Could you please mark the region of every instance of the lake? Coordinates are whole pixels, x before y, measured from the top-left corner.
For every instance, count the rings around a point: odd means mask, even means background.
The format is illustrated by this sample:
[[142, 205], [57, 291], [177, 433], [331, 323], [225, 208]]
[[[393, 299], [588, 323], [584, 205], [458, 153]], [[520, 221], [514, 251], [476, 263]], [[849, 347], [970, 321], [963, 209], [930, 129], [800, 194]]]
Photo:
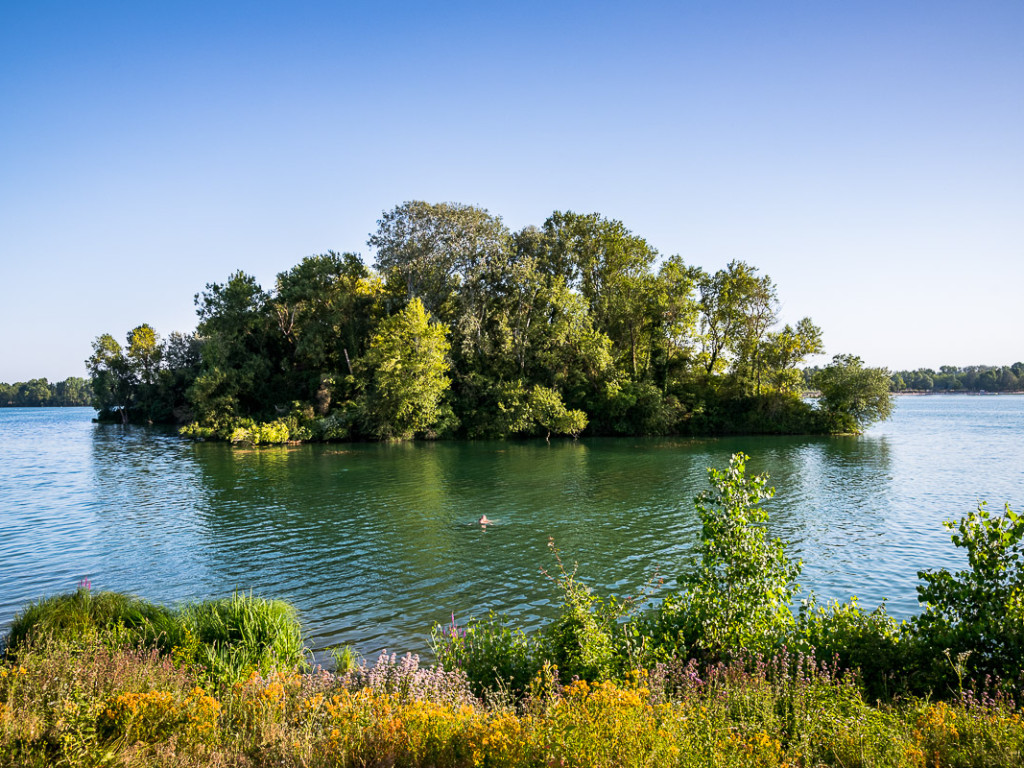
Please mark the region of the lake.
[[[1024, 509], [1024, 396], [951, 396], [899, 397], [894, 417], [858, 437], [796, 437], [697, 439], [626, 439], [330, 445], [240, 450], [222, 444], [190, 443], [162, 430], [92, 424], [92, 409], [0, 409], [0, 629], [28, 600], [73, 589], [86, 576], [95, 588], [127, 591], [162, 603], [226, 596], [235, 588], [289, 600], [298, 607], [314, 648], [349, 642], [370, 659], [381, 649], [425, 653], [432, 624], [498, 610], [530, 629], [550, 616], [555, 592], [540, 569], [554, 567], [549, 537], [587, 584], [622, 596], [636, 593], [656, 578], [669, 587], [686, 568], [700, 527], [691, 499], [707, 486], [706, 466], [724, 467], [733, 451], [750, 453], [749, 470], [769, 473], [778, 494], [769, 504], [771, 533], [788, 541], [791, 553], [805, 562], [800, 584], [821, 598], [858, 596], [863, 606], [884, 600], [897, 617], [916, 613], [917, 570], [964, 565], [941, 522], [965, 514], [986, 498], [993, 509]], [[475, 522], [483, 513], [496, 522], [484, 531]]]

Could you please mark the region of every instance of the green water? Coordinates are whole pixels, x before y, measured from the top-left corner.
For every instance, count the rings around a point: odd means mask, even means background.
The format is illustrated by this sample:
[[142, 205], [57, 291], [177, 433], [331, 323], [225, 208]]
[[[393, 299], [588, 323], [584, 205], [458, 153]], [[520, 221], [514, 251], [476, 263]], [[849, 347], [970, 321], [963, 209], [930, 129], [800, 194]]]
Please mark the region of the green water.
[[[900, 398], [895, 418], [859, 438], [654, 439], [306, 446], [243, 451], [219, 444], [193, 444], [154, 430], [92, 425], [88, 409], [0, 409], [0, 627], [29, 599], [70, 588], [87, 575], [96, 588], [125, 590], [165, 603], [223, 595], [236, 588], [289, 599], [299, 607], [314, 647], [350, 641], [368, 657], [381, 649], [424, 652], [430, 625], [495, 610], [513, 615], [528, 628], [549, 616], [554, 593], [540, 569], [554, 566], [547, 544], [552, 539], [585, 580], [602, 590], [631, 595], [653, 579], [672, 585], [699, 533], [691, 498], [706, 487], [705, 466], [723, 466], [735, 450], [752, 454], [751, 470], [769, 472], [778, 495], [770, 504], [772, 533], [784, 537], [805, 564], [801, 583], [823, 596], [858, 596], [867, 604], [886, 598], [898, 616], [916, 612], [916, 570], [961, 564], [940, 521], [966, 513], [981, 498], [1024, 506], [1024, 396]], [[496, 522], [484, 531], [475, 522], [483, 513]]]

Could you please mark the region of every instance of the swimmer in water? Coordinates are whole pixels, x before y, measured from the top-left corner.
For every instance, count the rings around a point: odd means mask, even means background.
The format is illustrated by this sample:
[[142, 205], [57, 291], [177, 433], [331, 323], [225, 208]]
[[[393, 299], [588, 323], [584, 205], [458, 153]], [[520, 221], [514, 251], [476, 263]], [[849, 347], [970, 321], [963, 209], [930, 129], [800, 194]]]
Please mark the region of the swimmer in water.
[[486, 515], [482, 515], [478, 522], [481, 526], [485, 526], [490, 524], [494, 521], [489, 520]]

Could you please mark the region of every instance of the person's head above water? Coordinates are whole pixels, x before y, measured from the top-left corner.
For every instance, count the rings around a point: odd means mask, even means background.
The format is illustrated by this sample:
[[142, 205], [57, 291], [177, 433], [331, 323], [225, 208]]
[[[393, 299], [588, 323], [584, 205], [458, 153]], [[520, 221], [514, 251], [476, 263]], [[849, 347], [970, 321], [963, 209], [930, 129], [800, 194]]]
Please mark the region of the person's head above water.
[[488, 519], [486, 515], [482, 515], [478, 522], [479, 522], [480, 525], [487, 525], [492, 523], [492, 521]]

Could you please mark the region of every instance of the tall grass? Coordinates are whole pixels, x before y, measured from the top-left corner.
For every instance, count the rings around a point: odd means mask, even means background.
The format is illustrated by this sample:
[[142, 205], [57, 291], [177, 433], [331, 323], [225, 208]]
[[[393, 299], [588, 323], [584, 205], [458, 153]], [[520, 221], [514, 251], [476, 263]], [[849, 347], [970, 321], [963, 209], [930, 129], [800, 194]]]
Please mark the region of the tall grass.
[[175, 614], [169, 609], [126, 594], [106, 591], [94, 593], [84, 585], [72, 593], [47, 597], [29, 605], [15, 617], [8, 634], [1, 643], [5, 653], [12, 653], [33, 640], [50, 637], [86, 643], [105, 638], [117, 644], [134, 644], [168, 650], [179, 638], [179, 626]]
[[45, 598], [30, 605], [17, 615], [3, 644], [5, 654], [14, 657], [25, 647], [33, 643], [52, 641], [85, 645], [97, 643], [112, 648], [141, 648], [171, 654], [177, 662], [201, 668], [208, 679], [237, 681], [256, 671], [292, 670], [303, 666], [306, 653], [297, 612], [288, 603], [239, 592], [228, 598], [192, 603], [176, 610], [153, 604], [139, 598], [114, 592], [93, 593], [84, 586], [73, 593]]
[[188, 659], [203, 666], [212, 677], [219, 679], [241, 680], [254, 671], [298, 668], [304, 664], [306, 651], [296, 610], [284, 601], [267, 599], [236, 591], [230, 598], [187, 604], [175, 615], [182, 635], [182, 651]]

